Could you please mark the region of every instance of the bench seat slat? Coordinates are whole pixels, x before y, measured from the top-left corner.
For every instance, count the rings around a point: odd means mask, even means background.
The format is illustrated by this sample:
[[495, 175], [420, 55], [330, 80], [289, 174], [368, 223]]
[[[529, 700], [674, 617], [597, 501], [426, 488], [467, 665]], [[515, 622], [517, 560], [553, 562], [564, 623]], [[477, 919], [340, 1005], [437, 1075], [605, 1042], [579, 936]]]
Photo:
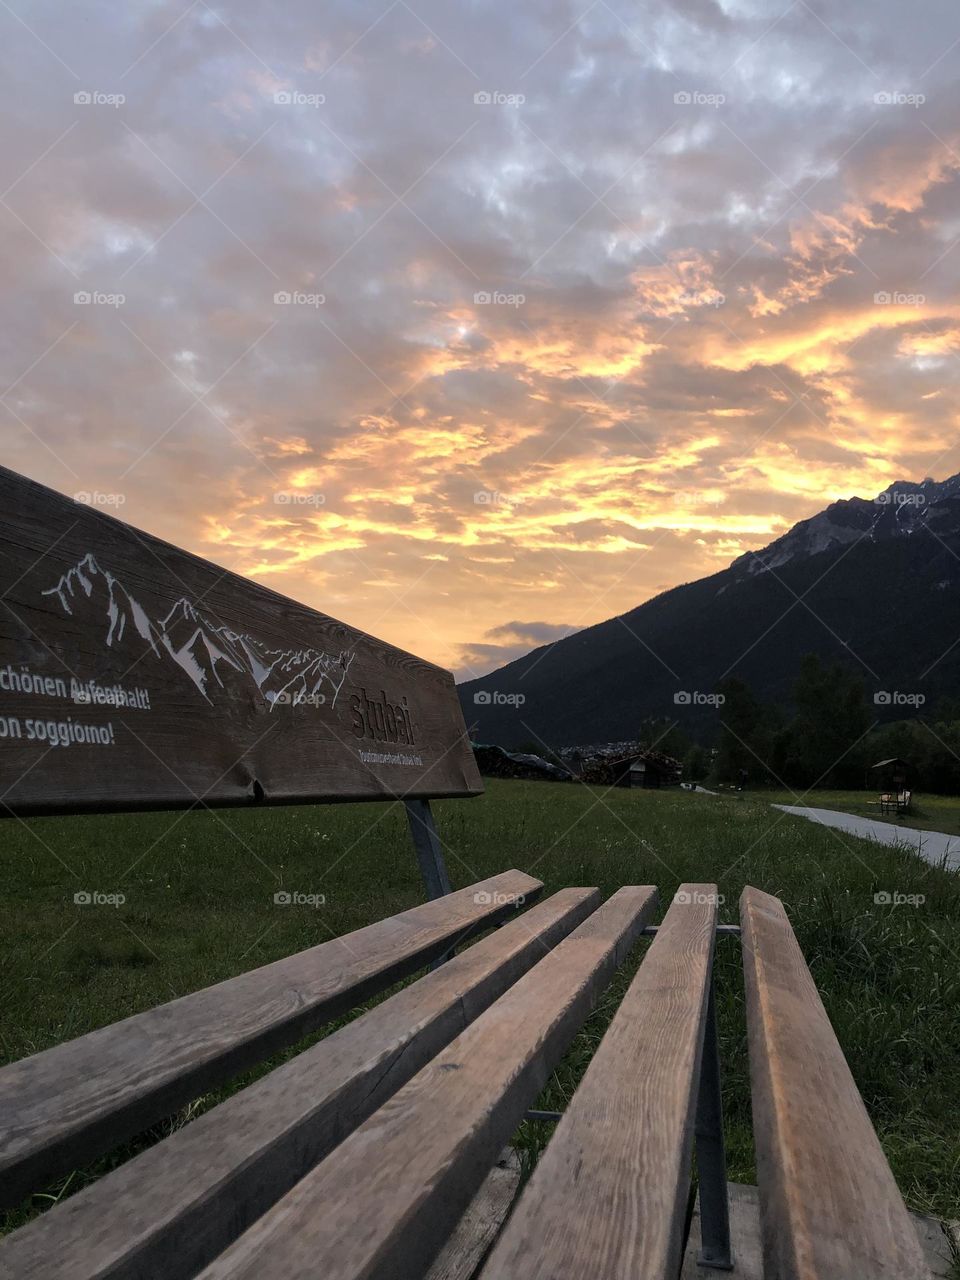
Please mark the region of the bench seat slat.
[[0, 1271], [28, 1280], [89, 1280], [109, 1276], [113, 1280], [155, 1275], [174, 1280], [194, 1276], [337, 1144], [598, 906], [601, 897], [596, 889], [568, 889], [560, 892], [310, 1048], [168, 1138], [0, 1242]]
[[536, 897], [543, 883], [521, 872], [509, 871], [466, 889], [416, 907], [336, 939], [168, 1003], [0, 1069], [0, 1204], [13, 1205], [57, 1176], [87, 1162], [222, 1081], [291, 1044], [432, 959], [481, 923], [489, 925], [514, 910], [513, 899]]
[[202, 1273], [203, 1280], [267, 1280], [321, 1274], [327, 1280], [363, 1277], [367, 1280], [420, 1280], [583, 1019], [646, 922], [656, 900], [656, 890], [649, 887], [621, 889], [460, 1035]]
[[679, 1274], [684, 1222], [689, 1195], [692, 1139], [715, 939], [716, 886], [682, 885], [482, 1274], [482, 1280], [582, 1280], [658, 1280]]
[[930, 1280], [915, 1231], [780, 900], [749, 886], [740, 897], [753, 1115], [764, 1254], [765, 1275], [788, 1280]]

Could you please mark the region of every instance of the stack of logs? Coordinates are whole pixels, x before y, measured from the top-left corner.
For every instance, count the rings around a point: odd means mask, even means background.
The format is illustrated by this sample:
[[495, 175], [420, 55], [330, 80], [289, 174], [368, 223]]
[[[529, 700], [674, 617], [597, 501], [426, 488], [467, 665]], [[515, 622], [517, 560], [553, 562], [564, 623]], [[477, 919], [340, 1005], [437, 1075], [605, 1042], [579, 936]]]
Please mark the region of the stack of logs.
[[609, 787], [620, 783], [629, 766], [625, 761], [641, 760], [657, 771], [665, 783], [672, 780], [679, 783], [682, 767], [678, 761], [665, 753], [651, 749], [641, 749], [621, 757], [614, 757], [605, 755], [583, 756], [580, 763], [580, 775], [583, 781], [589, 784]]
[[536, 756], [508, 752], [498, 746], [479, 744], [472, 744], [476, 761], [481, 774], [489, 777], [556, 781], [571, 780], [568, 772]]

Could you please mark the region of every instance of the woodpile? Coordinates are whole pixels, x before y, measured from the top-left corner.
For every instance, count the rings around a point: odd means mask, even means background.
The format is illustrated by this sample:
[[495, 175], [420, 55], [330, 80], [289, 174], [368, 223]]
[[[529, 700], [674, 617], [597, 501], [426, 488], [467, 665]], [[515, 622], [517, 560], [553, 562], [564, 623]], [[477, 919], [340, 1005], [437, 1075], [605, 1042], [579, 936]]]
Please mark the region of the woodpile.
[[645, 747], [638, 743], [621, 742], [592, 747], [563, 749], [560, 753], [561, 758], [570, 764], [571, 770], [588, 784], [600, 786], [628, 785], [631, 766], [641, 762], [645, 764], [650, 777], [647, 785], [676, 785], [681, 781], [682, 767], [680, 762], [666, 753]]
[[496, 745], [472, 743], [476, 762], [481, 774], [488, 777], [534, 780], [565, 781], [573, 780], [569, 772], [535, 755], [519, 753], [511, 753]]

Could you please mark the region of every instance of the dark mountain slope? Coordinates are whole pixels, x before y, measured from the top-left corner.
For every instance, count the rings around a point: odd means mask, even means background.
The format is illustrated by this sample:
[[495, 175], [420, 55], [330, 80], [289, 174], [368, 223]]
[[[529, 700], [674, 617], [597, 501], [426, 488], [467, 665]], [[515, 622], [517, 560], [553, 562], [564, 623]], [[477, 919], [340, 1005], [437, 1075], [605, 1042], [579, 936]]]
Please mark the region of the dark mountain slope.
[[[960, 476], [939, 485], [896, 484], [876, 501], [857, 499], [835, 504], [758, 553], [749, 553], [720, 574], [672, 590], [627, 613], [537, 650], [497, 671], [460, 687], [467, 723], [478, 738], [507, 744], [540, 738], [552, 746], [631, 737], [647, 715], [666, 715], [695, 730], [718, 713], [696, 697], [710, 694], [726, 674], [740, 675], [764, 700], [787, 702], [803, 654], [813, 651], [861, 672], [870, 696], [881, 691], [923, 694], [931, 706], [944, 694], [960, 695]], [[523, 695], [522, 706], [502, 701], [504, 695]]]

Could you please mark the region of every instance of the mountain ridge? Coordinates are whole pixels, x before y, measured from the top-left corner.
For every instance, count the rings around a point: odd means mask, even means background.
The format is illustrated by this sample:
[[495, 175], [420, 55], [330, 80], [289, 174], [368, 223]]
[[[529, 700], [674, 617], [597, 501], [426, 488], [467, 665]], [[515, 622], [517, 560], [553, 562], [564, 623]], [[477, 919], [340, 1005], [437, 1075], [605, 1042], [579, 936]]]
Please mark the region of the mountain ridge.
[[960, 477], [943, 481], [895, 482], [874, 499], [844, 498], [798, 524], [757, 552], [748, 552], [714, 575], [673, 587], [639, 606], [532, 651], [488, 675], [458, 686], [468, 727], [483, 740], [510, 744], [540, 740], [551, 746], [634, 736], [646, 716], [666, 716], [697, 732], [719, 713], [702, 699], [726, 676], [739, 675], [765, 700], [788, 703], [801, 658], [809, 651], [859, 670], [871, 698], [895, 691], [921, 692], [930, 706], [940, 697], [960, 693]]
[[783, 535], [758, 552], [748, 551], [729, 567], [749, 572], [761, 572], [787, 562], [797, 554], [815, 554], [832, 546], [848, 544], [866, 535], [872, 540], [909, 535], [940, 523], [944, 515], [950, 523], [960, 520], [960, 512], [944, 505], [960, 503], [960, 473], [941, 482], [926, 478], [923, 482], [896, 481], [873, 499], [854, 497], [836, 501], [814, 516], [799, 522]]

